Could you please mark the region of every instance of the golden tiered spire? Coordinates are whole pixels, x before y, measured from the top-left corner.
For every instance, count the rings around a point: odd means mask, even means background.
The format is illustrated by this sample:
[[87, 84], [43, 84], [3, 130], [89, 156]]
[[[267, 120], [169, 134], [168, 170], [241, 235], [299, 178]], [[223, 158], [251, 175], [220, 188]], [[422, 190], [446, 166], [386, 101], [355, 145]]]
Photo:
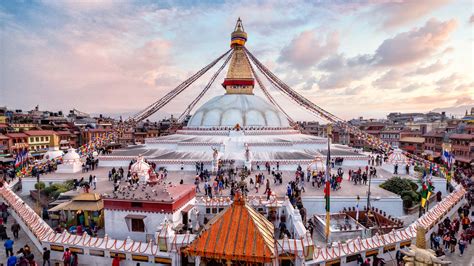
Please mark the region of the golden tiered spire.
[[250, 64], [245, 54], [243, 47], [247, 40], [247, 34], [244, 30], [244, 28], [240, 17], [237, 21], [235, 28], [231, 35], [231, 46], [234, 50], [230, 63], [226, 77], [223, 84], [222, 84], [225, 88], [227, 94], [253, 94], [254, 80], [251, 69]]

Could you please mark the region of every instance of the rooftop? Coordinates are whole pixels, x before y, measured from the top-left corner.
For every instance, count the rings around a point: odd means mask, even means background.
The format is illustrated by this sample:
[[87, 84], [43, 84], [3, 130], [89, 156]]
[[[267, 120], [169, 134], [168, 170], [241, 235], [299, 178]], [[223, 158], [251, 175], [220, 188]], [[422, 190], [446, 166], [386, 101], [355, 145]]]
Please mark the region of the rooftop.
[[[242, 199], [237, 199], [229, 207], [214, 217], [204, 228], [192, 243], [185, 249], [185, 253], [195, 256], [201, 256], [207, 258], [213, 258], [218, 260], [255, 262], [260, 263], [270, 263], [275, 256], [275, 251], [274, 226], [261, 214], [256, 211]], [[220, 244], [225, 242], [226, 245]]]
[[29, 137], [24, 133], [8, 133], [4, 135], [6, 135], [6, 136], [14, 138], [22, 138]]
[[418, 143], [424, 143], [425, 141], [426, 140], [422, 137], [403, 137], [405, 138], [401, 138], [400, 141], [401, 142]]
[[62, 136], [71, 135], [71, 132], [69, 131], [55, 131], [56, 134]]
[[457, 139], [470, 140], [474, 140], [474, 134], [453, 134], [448, 138], [453, 139]]
[[54, 131], [50, 130], [27, 130], [29, 131], [25, 131], [24, 133], [29, 136], [45, 136], [54, 135], [55, 133]]
[[104, 199], [115, 200], [127, 200], [153, 202], [169, 203], [173, 203], [184, 197], [189, 194], [189, 192], [195, 190], [195, 186], [190, 184], [174, 185], [156, 184], [158, 185], [149, 185], [141, 184], [137, 186], [133, 186], [128, 184], [120, 186], [117, 192], [112, 194], [104, 195]]

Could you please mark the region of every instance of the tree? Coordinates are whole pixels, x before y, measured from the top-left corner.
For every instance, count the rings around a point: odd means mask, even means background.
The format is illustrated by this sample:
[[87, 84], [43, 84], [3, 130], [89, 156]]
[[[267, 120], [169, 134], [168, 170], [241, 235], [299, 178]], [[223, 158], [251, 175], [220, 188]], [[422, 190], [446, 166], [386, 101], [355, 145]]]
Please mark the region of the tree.
[[39, 182], [37, 183], [36, 183], [34, 187], [36, 188], [34, 189], [41, 190], [42, 190], [46, 187], [44, 182]]

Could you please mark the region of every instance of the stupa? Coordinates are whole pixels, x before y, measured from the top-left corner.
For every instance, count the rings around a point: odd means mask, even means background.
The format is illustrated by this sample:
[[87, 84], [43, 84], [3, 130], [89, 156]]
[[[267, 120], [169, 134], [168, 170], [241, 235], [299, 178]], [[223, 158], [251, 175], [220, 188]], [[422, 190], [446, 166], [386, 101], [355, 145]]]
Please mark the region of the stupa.
[[60, 158], [64, 155], [64, 152], [60, 150], [59, 151], [59, 147], [52, 147], [48, 149], [43, 156], [42, 161], [56, 160]]
[[141, 182], [147, 182], [150, 177], [150, 171], [151, 167], [148, 163], [143, 160], [145, 159], [141, 156], [138, 156], [137, 161], [133, 164], [131, 165], [130, 169], [132, 176], [136, 176]]
[[[100, 156], [100, 165], [110, 167], [127, 166], [131, 160], [140, 154], [149, 162], [154, 162], [160, 167], [166, 167], [168, 171], [195, 170], [196, 162], [202, 162], [205, 169], [215, 170], [217, 165], [225, 166], [254, 168], [257, 164], [262, 165], [268, 162], [274, 166], [278, 161], [280, 170], [293, 170], [299, 165], [305, 168], [317, 157], [325, 157], [325, 152], [327, 148], [327, 139], [315, 136], [303, 134], [292, 126], [286, 116], [277, 106], [254, 94], [255, 77], [253, 75], [252, 68], [244, 49], [247, 39], [247, 34], [239, 18], [231, 37], [232, 54], [226, 76], [222, 85], [225, 90], [224, 94], [210, 99], [196, 110], [185, 127], [172, 135], [146, 139], [144, 144], [128, 148], [115, 150], [112, 154]], [[355, 152], [347, 146], [338, 145], [331, 148], [331, 156], [344, 158], [344, 164], [354, 166], [364, 166], [367, 160], [366, 156]]]
[[62, 164], [57, 165], [57, 169], [56, 173], [76, 173], [82, 170], [82, 162], [80, 157], [78, 153], [73, 148], [69, 148], [67, 153], [63, 156], [62, 160]]

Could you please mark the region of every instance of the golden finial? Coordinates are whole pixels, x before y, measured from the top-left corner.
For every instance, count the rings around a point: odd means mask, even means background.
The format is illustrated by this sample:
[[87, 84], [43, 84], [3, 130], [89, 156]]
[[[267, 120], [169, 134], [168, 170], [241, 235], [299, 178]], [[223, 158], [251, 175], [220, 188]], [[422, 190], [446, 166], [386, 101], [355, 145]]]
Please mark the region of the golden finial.
[[243, 26], [242, 21], [239, 17], [236, 23], [234, 30], [231, 35], [231, 47], [240, 46], [244, 46], [247, 40], [247, 35], [245, 31]]

